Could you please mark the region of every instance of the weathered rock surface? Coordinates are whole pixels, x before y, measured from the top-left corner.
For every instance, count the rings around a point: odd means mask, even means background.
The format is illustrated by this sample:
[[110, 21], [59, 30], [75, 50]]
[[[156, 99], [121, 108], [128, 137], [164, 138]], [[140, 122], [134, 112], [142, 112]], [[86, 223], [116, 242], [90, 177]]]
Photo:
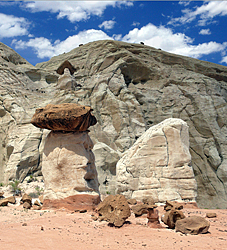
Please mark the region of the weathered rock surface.
[[128, 198], [134, 198], [138, 200], [145, 197], [152, 197], [155, 202], [164, 202], [167, 200], [176, 200], [180, 201], [184, 200], [193, 201], [196, 197], [196, 183], [191, 165], [191, 157], [189, 151], [189, 142], [188, 127], [186, 123], [180, 119], [170, 118], [157, 125], [152, 127], [143, 134], [129, 150], [127, 150], [117, 164], [117, 192], [123, 194]]
[[174, 229], [175, 227], [175, 225], [177, 221], [185, 218], [185, 216], [182, 211], [173, 209], [172, 209], [168, 211], [162, 216], [161, 220], [171, 229]]
[[92, 194], [78, 194], [70, 196], [69, 196], [65, 198], [57, 199], [44, 199], [42, 209], [62, 209], [62, 208], [66, 209], [70, 211], [75, 211], [90, 210], [94, 210], [100, 202], [100, 196], [96, 194], [90, 195]]
[[34, 126], [55, 131], [81, 131], [79, 132], [87, 131], [89, 127], [95, 125], [97, 122], [96, 118], [91, 114], [92, 109], [88, 106], [84, 106], [73, 103], [65, 103], [57, 105], [48, 104], [46, 107], [38, 109], [36, 111], [32, 118], [31, 122]]
[[159, 213], [157, 209], [148, 209], [148, 212], [147, 217], [148, 221], [147, 226], [151, 228], [165, 228], [163, 227], [162, 227], [159, 221]]
[[103, 220], [107, 221], [117, 227], [121, 227], [124, 223], [127, 218], [130, 217], [131, 213], [130, 208], [125, 197], [122, 195], [118, 194], [116, 195], [110, 195], [103, 200], [97, 207], [97, 209], [96, 209], [99, 214], [99, 220]]
[[7, 199], [9, 203], [14, 204], [16, 203], [16, 199], [15, 196], [11, 196], [6, 198]]
[[217, 217], [217, 214], [215, 213], [206, 213], [206, 217], [209, 218], [213, 218]]
[[157, 207], [157, 205], [142, 204], [138, 204], [131, 207], [131, 208], [136, 217], [140, 216], [144, 214], [147, 214], [149, 209], [153, 209]]
[[0, 206], [7, 206], [9, 202], [7, 198], [2, 198], [4, 199], [0, 199]]
[[210, 225], [209, 220], [208, 222], [205, 218], [197, 216], [191, 216], [177, 221], [175, 226], [176, 232], [181, 232], [185, 234], [190, 234], [194, 235], [207, 233], [209, 229]]
[[62, 90], [67, 89], [71, 90], [75, 90], [75, 89], [77, 85], [75, 78], [70, 74], [70, 70], [67, 68], [64, 69], [64, 74], [61, 76], [59, 76], [58, 81], [58, 85], [57, 87]]
[[32, 205], [32, 197], [28, 195], [26, 193], [24, 194], [23, 195], [20, 201], [22, 203], [30, 203], [28, 204]]
[[171, 210], [171, 209], [175, 210], [179, 210], [183, 209], [183, 205], [180, 203], [173, 201], [166, 201], [166, 203], [164, 207], [164, 210], [167, 211]]
[[95, 196], [99, 196], [99, 185], [97, 177], [97, 173], [95, 165], [94, 156], [92, 152], [93, 144], [87, 132], [76, 132], [64, 133], [51, 131], [46, 139], [43, 156], [42, 172], [43, 174], [45, 185], [44, 198], [44, 208], [47, 204], [46, 200], [48, 200], [48, 204], [52, 202], [56, 204], [58, 199], [58, 204], [65, 203], [64, 199], [70, 197], [74, 200], [76, 195], [90, 195], [91, 199]]
[[[54, 57], [50, 61], [33, 66], [4, 44], [0, 44], [0, 142], [0, 182], [15, 179], [23, 180], [29, 174], [40, 175], [43, 147], [47, 131], [37, 128], [29, 124], [35, 109], [40, 108], [48, 104], [75, 103], [92, 107], [97, 120], [97, 125], [91, 128], [91, 137], [95, 145], [101, 143], [101, 147], [94, 151], [95, 155], [99, 160], [96, 164], [101, 186], [100, 190], [105, 194], [107, 190], [114, 195], [115, 189], [116, 170], [115, 164], [123, 152], [130, 148], [133, 144], [150, 126], [158, 124], [167, 118], [180, 118], [188, 123], [189, 128], [190, 142], [190, 151], [192, 158], [192, 165], [198, 187], [197, 202], [200, 207], [221, 208], [227, 208], [227, 181], [226, 177], [227, 151], [226, 135], [227, 131], [227, 67], [172, 54], [142, 44], [132, 44], [116, 41], [98, 41], [91, 43], [85, 44], [67, 53]], [[57, 82], [59, 77], [65, 69], [60, 67], [67, 60], [71, 65], [72, 75], [77, 83], [75, 90], [69, 89], [59, 89]], [[108, 148], [109, 157], [103, 157], [99, 154]], [[61, 68], [62, 72], [55, 72]], [[98, 162], [102, 163], [100, 168]]]

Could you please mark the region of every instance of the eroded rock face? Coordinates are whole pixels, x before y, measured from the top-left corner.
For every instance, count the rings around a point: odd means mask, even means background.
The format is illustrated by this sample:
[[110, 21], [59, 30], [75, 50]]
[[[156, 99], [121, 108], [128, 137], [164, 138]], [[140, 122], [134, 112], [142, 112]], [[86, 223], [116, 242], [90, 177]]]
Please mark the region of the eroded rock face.
[[[42, 171], [45, 183], [44, 200], [44, 208], [48, 203], [50, 207], [56, 207], [56, 203], [60, 206], [65, 206], [68, 200], [71, 200], [71, 207], [73, 207], [73, 201], [78, 201], [83, 202], [81, 195], [90, 195], [92, 200], [92, 196], [99, 197], [99, 185], [97, 177], [97, 173], [94, 160], [94, 155], [92, 152], [93, 144], [87, 132], [76, 132], [64, 133], [51, 131], [46, 139], [43, 155]], [[84, 205], [95, 205], [91, 202], [86, 201]], [[93, 202], [97, 204], [96, 197]], [[74, 197], [78, 195], [81, 197]]]
[[186, 123], [180, 119], [176, 119], [170, 118], [157, 125], [152, 127], [144, 133], [128, 151], [127, 150], [117, 164], [117, 192], [123, 194], [128, 198], [140, 199], [146, 197], [152, 197], [155, 202], [164, 202], [167, 200], [176, 200], [180, 201], [185, 200], [194, 201], [196, 197], [196, 182], [194, 176], [192, 167], [190, 166], [191, 162], [191, 157], [189, 151], [189, 142], [188, 127]]
[[49, 104], [45, 107], [36, 110], [36, 112], [32, 118], [31, 123], [35, 126], [41, 128], [49, 129], [55, 131], [81, 131], [79, 132], [85, 131], [91, 126], [95, 125], [97, 122], [96, 118], [91, 114], [92, 109], [88, 106], [84, 106], [73, 103], [66, 103], [62, 104], [56, 105]]
[[[51, 103], [55, 104], [64, 103], [78, 103], [82, 105], [91, 106], [98, 122], [96, 126], [90, 127], [92, 140], [97, 147], [94, 152], [97, 160], [96, 165], [100, 180], [101, 190], [105, 195], [108, 190], [113, 195], [115, 191], [116, 163], [121, 155], [135, 143], [136, 139], [152, 126], [172, 117], [186, 121], [189, 127], [190, 143], [190, 151], [192, 158], [192, 164], [198, 188], [197, 197], [197, 202], [200, 207], [217, 208], [227, 208], [227, 181], [226, 177], [227, 151], [227, 144], [226, 140], [227, 128], [227, 67], [165, 52], [145, 45], [106, 40], [85, 44], [67, 53], [57, 56], [46, 62], [33, 66], [11, 49], [0, 42], [0, 66], [0, 142], [0, 180], [7, 182], [13, 179], [23, 180], [27, 175], [41, 175], [41, 168], [43, 147], [47, 131], [35, 127], [30, 124], [30, 120], [36, 109]], [[72, 75], [77, 83], [76, 90], [58, 88], [57, 81], [65, 67], [69, 67]]]
[[207, 233], [209, 229], [210, 226], [210, 222], [205, 219], [205, 218], [197, 216], [191, 216], [177, 221], [175, 226], [176, 232], [181, 232], [185, 234], [190, 234], [194, 235]]
[[59, 76], [58, 81], [58, 88], [62, 90], [67, 89], [71, 90], [75, 90], [75, 88], [77, 84], [75, 79], [71, 74], [69, 69], [67, 68], [64, 69], [64, 74], [61, 76]]
[[127, 218], [130, 217], [131, 213], [130, 208], [126, 199], [123, 195], [118, 195], [110, 195], [103, 200], [97, 207], [97, 209], [96, 209], [99, 214], [99, 219], [102, 220], [108, 221], [108, 222], [113, 224], [117, 227], [121, 227], [124, 223]]

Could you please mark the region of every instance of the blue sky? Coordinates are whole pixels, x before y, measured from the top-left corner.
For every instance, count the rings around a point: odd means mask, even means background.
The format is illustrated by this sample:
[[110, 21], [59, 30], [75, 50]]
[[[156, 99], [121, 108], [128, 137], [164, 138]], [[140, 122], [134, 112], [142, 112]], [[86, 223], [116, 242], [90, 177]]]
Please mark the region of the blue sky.
[[187, 56], [220, 64], [227, 66], [227, 1], [0, 1], [0, 41], [12, 48], [33, 65], [39, 62], [46, 61], [52, 57], [69, 51], [82, 44], [97, 40], [111, 39], [128, 42], [137, 43], [143, 42], [147, 45], [173, 53]]

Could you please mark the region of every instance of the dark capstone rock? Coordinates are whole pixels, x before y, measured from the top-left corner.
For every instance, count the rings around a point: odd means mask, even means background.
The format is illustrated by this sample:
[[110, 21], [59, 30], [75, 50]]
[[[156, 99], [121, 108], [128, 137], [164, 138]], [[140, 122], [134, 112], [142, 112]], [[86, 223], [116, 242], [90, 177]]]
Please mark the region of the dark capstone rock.
[[91, 114], [92, 109], [88, 106], [84, 106], [73, 103], [66, 103], [62, 104], [56, 105], [49, 104], [43, 108], [36, 109], [36, 111], [32, 118], [31, 122], [34, 126], [55, 131], [81, 131], [79, 132], [85, 131], [91, 126], [96, 125], [97, 121], [94, 115]]

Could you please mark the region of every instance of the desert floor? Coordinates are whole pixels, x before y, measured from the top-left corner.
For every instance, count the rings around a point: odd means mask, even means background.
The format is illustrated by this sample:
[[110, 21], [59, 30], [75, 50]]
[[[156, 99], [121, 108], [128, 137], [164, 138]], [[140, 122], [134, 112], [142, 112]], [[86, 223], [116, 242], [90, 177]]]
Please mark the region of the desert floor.
[[[188, 249], [192, 250], [203, 249], [227, 249], [227, 210], [218, 209], [214, 210], [191, 208], [184, 208], [183, 211], [186, 216], [195, 215], [205, 217], [207, 212], [216, 212], [217, 218], [208, 219], [211, 224], [208, 234], [192, 235], [185, 235], [170, 229], [153, 229], [146, 226], [147, 220], [146, 215], [135, 218], [133, 213], [121, 228], [112, 227], [106, 222], [95, 221], [91, 219], [91, 212], [83, 213], [64, 211], [64, 209], [55, 211], [31, 210], [26, 210], [19, 206], [9, 204], [7, 207], [0, 207], [0, 249], [5, 250], [43, 249], [54, 250], [62, 249], [66, 250], [83, 249], [90, 249], [94, 250], [107, 249], [164, 249], [180, 249], [184, 250]], [[158, 207], [160, 216], [164, 213], [163, 206]]]

